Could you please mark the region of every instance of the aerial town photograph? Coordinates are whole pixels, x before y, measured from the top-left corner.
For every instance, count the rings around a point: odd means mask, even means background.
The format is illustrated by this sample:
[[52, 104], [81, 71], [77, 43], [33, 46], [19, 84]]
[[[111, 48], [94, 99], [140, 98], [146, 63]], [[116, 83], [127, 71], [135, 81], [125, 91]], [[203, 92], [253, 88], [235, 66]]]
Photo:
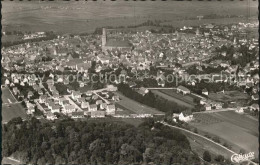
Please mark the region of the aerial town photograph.
[[23, 1], [16, 0], [12, 1], [2, 1], [1, 60], [1, 113], [2, 117], [1, 136], [1, 164], [72, 165], [259, 165], [259, 78], [258, 1], [251, 0], [171, 1], [160, 1], [102, 0], [92, 1], [78, 0], [64, 1], [60, 0], [48, 1], [41, 0]]

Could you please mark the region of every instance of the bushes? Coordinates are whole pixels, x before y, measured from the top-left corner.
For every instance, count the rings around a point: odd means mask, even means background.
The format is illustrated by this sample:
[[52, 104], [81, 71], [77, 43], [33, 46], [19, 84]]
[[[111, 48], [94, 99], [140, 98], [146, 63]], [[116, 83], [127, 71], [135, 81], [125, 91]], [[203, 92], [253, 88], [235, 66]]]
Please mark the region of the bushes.
[[206, 162], [211, 162], [211, 156], [209, 152], [210, 151], [205, 151], [203, 154], [203, 160], [208, 161]]
[[218, 155], [215, 157], [215, 161], [220, 162], [224, 162], [224, 160], [225, 160], [223, 155]]
[[211, 139], [215, 142], [220, 143], [220, 139], [219, 138], [215, 136], [216, 137], [214, 137]]

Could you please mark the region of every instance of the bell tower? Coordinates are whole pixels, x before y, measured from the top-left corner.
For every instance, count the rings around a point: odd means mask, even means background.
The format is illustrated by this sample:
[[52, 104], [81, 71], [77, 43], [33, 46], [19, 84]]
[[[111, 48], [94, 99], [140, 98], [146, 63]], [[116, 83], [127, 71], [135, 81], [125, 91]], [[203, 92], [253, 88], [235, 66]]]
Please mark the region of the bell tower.
[[107, 38], [106, 33], [106, 29], [104, 27], [102, 30], [102, 46], [103, 48], [106, 44]]
[[197, 27], [196, 32], [197, 37], [200, 33], [199, 29]]

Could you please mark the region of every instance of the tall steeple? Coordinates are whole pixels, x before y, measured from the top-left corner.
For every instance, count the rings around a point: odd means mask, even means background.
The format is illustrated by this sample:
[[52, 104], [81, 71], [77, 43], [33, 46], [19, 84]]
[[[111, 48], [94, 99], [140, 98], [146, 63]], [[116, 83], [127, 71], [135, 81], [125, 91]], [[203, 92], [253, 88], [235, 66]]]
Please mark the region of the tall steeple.
[[105, 38], [107, 38], [106, 33], [106, 29], [104, 27], [102, 30], [102, 46], [103, 48], [106, 44], [107, 39]]
[[196, 31], [196, 35], [199, 35], [200, 33], [199, 28], [197, 28]]

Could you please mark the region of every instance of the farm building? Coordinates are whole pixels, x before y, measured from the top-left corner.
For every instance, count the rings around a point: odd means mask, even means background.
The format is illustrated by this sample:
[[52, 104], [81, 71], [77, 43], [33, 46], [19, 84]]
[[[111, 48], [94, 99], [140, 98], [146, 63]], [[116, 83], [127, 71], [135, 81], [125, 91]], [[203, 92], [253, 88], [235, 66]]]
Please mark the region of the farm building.
[[211, 110], [212, 110], [211, 107], [211, 105], [209, 104], [205, 104], [204, 106], [206, 111]]
[[190, 94], [191, 93], [189, 89], [183, 86], [179, 86], [177, 89], [178, 94], [180, 92], [182, 92], [184, 94]]
[[173, 113], [172, 117], [174, 118], [179, 117], [179, 114], [177, 113]]
[[257, 104], [252, 104], [250, 107], [251, 110], [255, 110], [259, 111], [259, 105]]
[[179, 116], [179, 120], [181, 121], [188, 122], [192, 120], [193, 120], [193, 115], [191, 111], [190, 110], [186, 110], [188, 111], [181, 112]]
[[207, 95], [209, 94], [207, 89], [205, 87], [202, 91], [202, 94]]
[[237, 107], [236, 111], [234, 112], [240, 113], [244, 113], [244, 109], [241, 107]]
[[141, 87], [137, 92], [142, 95], [143, 95], [143, 96], [149, 92], [149, 90], [143, 87]]
[[202, 98], [200, 101], [201, 106], [202, 105], [206, 104], [207, 100], [206, 98]]

